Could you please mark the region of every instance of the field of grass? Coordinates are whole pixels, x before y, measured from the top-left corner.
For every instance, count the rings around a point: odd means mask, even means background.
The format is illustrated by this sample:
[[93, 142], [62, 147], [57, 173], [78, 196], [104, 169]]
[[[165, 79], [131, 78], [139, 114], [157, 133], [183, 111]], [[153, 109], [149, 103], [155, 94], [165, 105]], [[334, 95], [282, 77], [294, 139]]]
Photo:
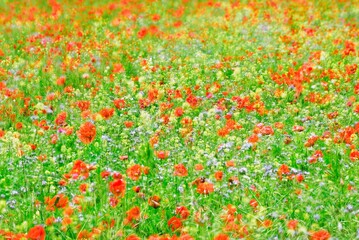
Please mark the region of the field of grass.
[[224, 1], [180, 0], [23, 0], [18, 1], [0, 0], [0, 239], [58, 240], [63, 239], [189, 240], [276, 239], [346, 240], [359, 238], [359, 35], [359, 1], [300, 0]]

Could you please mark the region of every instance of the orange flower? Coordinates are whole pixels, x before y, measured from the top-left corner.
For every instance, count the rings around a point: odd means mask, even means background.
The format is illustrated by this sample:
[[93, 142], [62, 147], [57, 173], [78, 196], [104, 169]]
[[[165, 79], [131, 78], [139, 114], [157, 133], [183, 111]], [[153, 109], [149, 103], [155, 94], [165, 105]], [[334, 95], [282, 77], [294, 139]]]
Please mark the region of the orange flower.
[[282, 164], [279, 168], [277, 173], [281, 179], [282, 177], [283, 174], [286, 175], [290, 173], [290, 169], [289, 168], [286, 164]]
[[252, 208], [256, 208], [258, 205], [258, 203], [255, 199], [251, 199], [249, 203], [249, 204]]
[[76, 160], [73, 165], [73, 167], [68, 176], [69, 179], [71, 177], [76, 180], [77, 179], [80, 177], [84, 178], [82, 179], [87, 179], [89, 176], [89, 172], [92, 170], [96, 169], [96, 167], [92, 165], [89, 165], [84, 162], [81, 160]]
[[110, 176], [112, 174], [110, 172], [105, 170], [106, 171], [102, 171], [101, 173], [101, 177], [103, 178], [106, 178]]
[[140, 178], [141, 172], [141, 166], [137, 164], [134, 165], [128, 168], [126, 172], [129, 178], [133, 180], [138, 180]]
[[47, 218], [45, 222], [46, 225], [48, 226], [52, 225], [55, 221], [56, 220], [55, 217], [52, 216], [52, 217]]
[[260, 129], [260, 133], [263, 135], [274, 135], [274, 131], [271, 126], [264, 126], [264, 127]]
[[168, 224], [169, 227], [171, 227], [171, 230], [174, 231], [182, 227], [182, 223], [181, 219], [176, 217], [171, 217], [173, 218], [169, 219]]
[[359, 151], [357, 150], [352, 150], [350, 154], [350, 159], [352, 162], [356, 162], [354, 161], [359, 160]]
[[298, 222], [297, 220], [289, 220], [287, 224], [288, 229], [295, 230], [297, 228]]
[[353, 64], [351, 65], [346, 65], [346, 72], [348, 75], [352, 75], [355, 74], [356, 71], [358, 67], [357, 64]]
[[188, 172], [186, 168], [183, 164], [177, 164], [176, 166], [175, 164], [175, 168], [174, 166], [175, 170], [174, 175], [177, 176], [184, 177], [188, 175]]
[[327, 116], [329, 119], [334, 119], [339, 115], [338, 111], [333, 111], [335, 112], [328, 113]]
[[141, 28], [139, 32], [137, 34], [138, 38], [142, 39], [143, 38], [148, 34], [148, 32], [147, 28], [143, 27], [144, 28]]
[[221, 171], [217, 171], [214, 175], [214, 176], [217, 181], [221, 181], [223, 177], [223, 172]]
[[316, 143], [319, 138], [318, 136], [314, 135], [310, 137], [309, 137], [307, 141], [304, 145], [306, 147], [311, 147]]
[[81, 230], [78, 234], [77, 239], [80, 240], [87, 240], [92, 239], [92, 235], [91, 237], [92, 234], [86, 230]]
[[138, 235], [133, 234], [131, 235], [130, 235], [125, 239], [128, 240], [140, 240], [142, 239], [137, 236]]
[[39, 155], [37, 158], [38, 160], [42, 162], [46, 160], [47, 158], [46, 154], [42, 154], [44, 155]]
[[179, 206], [181, 207], [177, 207], [175, 213], [176, 211], [176, 214], [180, 215], [183, 220], [188, 218], [188, 217], [190, 214], [189, 210], [184, 206]]
[[1, 138], [5, 135], [5, 131], [1, 129], [0, 130], [0, 138]]
[[151, 207], [156, 208], [160, 207], [160, 203], [161, 199], [159, 196], [155, 195], [153, 196], [148, 199], [148, 203]]
[[74, 210], [72, 207], [68, 206], [69, 207], [65, 207], [63, 213], [64, 216], [68, 216], [69, 217], [73, 214]]
[[90, 118], [92, 113], [91, 112], [90, 110], [86, 110], [82, 112], [81, 115], [81, 116], [83, 119]]
[[301, 182], [304, 181], [304, 176], [302, 174], [298, 174], [296, 177], [297, 182]]
[[45, 197], [45, 204], [47, 205], [46, 210], [50, 211], [54, 211], [56, 206], [56, 208], [65, 208], [68, 204], [68, 198], [63, 194], [58, 194], [52, 198], [49, 197]]
[[104, 108], [99, 111], [101, 112], [99, 112], [102, 117], [106, 120], [110, 119], [114, 114], [114, 109], [112, 108]]
[[270, 228], [271, 227], [273, 222], [269, 219], [267, 219], [263, 221], [262, 224], [265, 228]]
[[73, 127], [68, 127], [68, 126], [64, 128], [65, 134], [66, 135], [68, 136], [72, 134], [73, 132]]
[[82, 183], [79, 187], [79, 189], [82, 193], [86, 193], [88, 186], [86, 183]]
[[117, 99], [113, 100], [113, 102], [116, 108], [120, 110], [120, 109], [125, 108], [126, 104], [125, 100], [121, 99]]
[[230, 160], [226, 162], [226, 167], [229, 167], [227, 168], [231, 167], [235, 167], [236, 165], [234, 161], [232, 160]]
[[95, 125], [90, 122], [87, 122], [81, 125], [79, 130], [77, 133], [78, 136], [82, 143], [83, 142], [85, 144], [89, 144], [95, 139], [96, 133], [96, 129]]
[[230, 133], [230, 129], [226, 127], [224, 127], [220, 129], [217, 131], [218, 136], [223, 137], [224, 137]]
[[141, 169], [143, 173], [143, 174], [148, 175], [150, 170], [150, 168], [145, 166], [144, 165]]
[[259, 138], [257, 134], [254, 134], [252, 135], [247, 139], [249, 143], [254, 143], [258, 142]]
[[229, 240], [230, 239], [229, 236], [223, 233], [221, 233], [217, 235], [214, 237], [214, 240]]
[[68, 225], [70, 225], [72, 223], [72, 219], [69, 217], [64, 217], [62, 221], [62, 226], [65, 227]]
[[116, 63], [115, 65], [114, 63], [113, 69], [113, 73], [121, 73], [125, 71], [125, 70], [122, 64], [120, 63]]
[[160, 159], [166, 159], [169, 155], [169, 151], [155, 151], [155, 155]]
[[27, 235], [27, 238], [31, 240], [45, 240], [46, 234], [45, 230], [43, 229], [45, 228], [39, 225], [37, 226], [36, 226], [30, 229]]
[[328, 231], [324, 230], [318, 230], [320, 231], [313, 232], [311, 235], [310, 240], [328, 240], [330, 237], [330, 233]]
[[196, 171], [200, 171], [204, 169], [203, 165], [201, 164], [195, 164], [195, 169]]
[[178, 117], [182, 116], [184, 114], [184, 110], [180, 107], [179, 107], [175, 109], [175, 116]]
[[91, 101], [78, 101], [76, 104], [78, 108], [79, 108], [81, 112], [85, 111], [89, 109], [91, 103], [89, 102]]
[[180, 238], [179, 236], [179, 240], [195, 240], [192, 236], [187, 233], [181, 233]]
[[197, 186], [201, 183], [203, 183], [207, 180], [203, 177], [200, 177], [198, 178], [192, 182], [192, 185], [199, 187]]
[[126, 186], [126, 182], [122, 179], [118, 179], [111, 182], [110, 181], [109, 187], [110, 191], [116, 196], [121, 196], [122, 198], [125, 194]]
[[21, 122], [17, 122], [19, 123], [16, 123], [15, 127], [18, 131], [19, 130], [23, 128], [23, 124]]
[[67, 124], [66, 123], [67, 114], [66, 112], [62, 112], [58, 114], [55, 120], [55, 124], [58, 126]]
[[131, 121], [124, 121], [124, 124], [126, 128], [131, 128], [132, 127], [134, 123]]
[[199, 183], [197, 187], [197, 192], [201, 194], [208, 194], [214, 191], [214, 187], [212, 183], [204, 182], [203, 183]]
[[125, 218], [130, 222], [134, 220], [139, 220], [140, 218], [140, 208], [137, 206], [136, 206], [132, 208], [128, 211], [126, 213], [127, 217]]
[[63, 76], [59, 77], [56, 81], [56, 84], [59, 86], [63, 86], [65, 84], [66, 78], [65, 76]]
[[51, 134], [51, 138], [50, 143], [52, 144], [56, 144], [58, 140], [58, 135], [57, 134], [53, 134], [52, 136]]
[[161, 16], [157, 14], [153, 14], [152, 16], [152, 20], [155, 21], [159, 21], [161, 17]]
[[112, 207], [116, 207], [119, 202], [120, 201], [116, 198], [118, 197], [111, 197], [109, 200], [110, 206]]
[[284, 124], [280, 122], [277, 122], [273, 125], [278, 129], [283, 129], [284, 128]]

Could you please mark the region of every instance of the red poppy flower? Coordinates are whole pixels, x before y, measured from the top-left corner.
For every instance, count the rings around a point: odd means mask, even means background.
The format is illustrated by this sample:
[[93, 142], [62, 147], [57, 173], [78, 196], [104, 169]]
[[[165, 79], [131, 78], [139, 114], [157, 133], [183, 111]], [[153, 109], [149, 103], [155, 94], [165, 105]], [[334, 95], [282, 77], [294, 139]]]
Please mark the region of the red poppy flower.
[[105, 170], [106, 171], [102, 171], [101, 173], [101, 177], [103, 178], [106, 178], [110, 176], [112, 174], [110, 172]]
[[138, 38], [142, 39], [143, 38], [148, 34], [148, 29], [144, 27], [142, 28], [141, 28], [139, 32], [137, 34]]
[[359, 161], [359, 151], [357, 150], [352, 150], [350, 154], [350, 160], [353, 162], [357, 161], [358, 159]]
[[78, 234], [77, 239], [82, 240], [92, 239], [92, 234], [86, 230], [81, 230]]
[[116, 108], [120, 110], [121, 109], [125, 108], [126, 104], [125, 100], [123, 99], [117, 99], [113, 100], [113, 102]]
[[137, 164], [134, 165], [128, 168], [126, 172], [128, 177], [133, 180], [138, 180], [140, 178], [141, 172], [141, 166]]
[[56, 84], [59, 86], [63, 86], [65, 84], [66, 78], [65, 76], [63, 76], [59, 77], [56, 81]]
[[15, 127], [18, 131], [19, 130], [23, 128], [23, 124], [21, 122], [17, 122], [19, 123], [16, 123]]
[[229, 236], [223, 233], [221, 233], [217, 235], [214, 237], [214, 240], [229, 240], [230, 239]]
[[79, 108], [81, 112], [88, 110], [90, 107], [90, 103], [91, 105], [90, 101], [78, 101], [76, 104], [78, 108]]
[[169, 155], [169, 151], [155, 151], [155, 155], [160, 159], [166, 159]]
[[126, 128], [130, 128], [135, 124], [131, 121], [124, 121], [124, 124]]
[[112, 108], [104, 108], [99, 111], [101, 112], [99, 112], [102, 117], [106, 120], [110, 119], [114, 114], [114, 109]]
[[217, 181], [221, 181], [223, 177], [223, 172], [222, 171], [219, 171], [215, 172], [214, 176]]
[[33, 240], [45, 240], [46, 234], [45, 230], [43, 229], [45, 228], [39, 225], [37, 226], [36, 226], [30, 229], [27, 235], [27, 238]]
[[110, 181], [109, 187], [110, 191], [116, 196], [120, 196], [123, 197], [125, 194], [126, 186], [126, 182], [122, 179], [118, 179], [111, 182]]
[[208, 194], [213, 192], [214, 191], [214, 187], [212, 183], [204, 182], [203, 183], [199, 183], [197, 187], [197, 192], [201, 194]]
[[120, 63], [116, 63], [115, 65], [114, 63], [113, 69], [113, 73], [121, 73], [125, 71], [125, 70], [122, 64]]
[[177, 206], [175, 213], [176, 211], [176, 214], [180, 215], [182, 219], [187, 219], [190, 214], [189, 210], [184, 206], [179, 206], [178, 208]]
[[183, 115], [184, 113], [184, 112], [183, 108], [179, 107], [177, 108], [176, 108], [174, 113], [176, 117], [179, 117]]
[[297, 228], [298, 222], [297, 220], [289, 220], [287, 224], [288, 229], [295, 230]]
[[5, 131], [1, 129], [0, 130], [0, 138], [1, 138], [5, 135]]
[[96, 129], [95, 125], [90, 122], [87, 122], [81, 125], [79, 130], [77, 133], [78, 136], [82, 143], [83, 142], [85, 144], [89, 144], [95, 139], [96, 133]]
[[142, 239], [137, 236], [138, 235], [133, 234], [131, 235], [130, 235], [125, 239], [128, 240], [140, 240]]
[[167, 223], [169, 227], [170, 227], [172, 231], [174, 231], [182, 227], [182, 223], [181, 219], [176, 217], [171, 217], [173, 218], [169, 219], [168, 223]]
[[196, 171], [200, 171], [204, 169], [203, 165], [201, 164], [195, 164], [195, 169]]
[[126, 213], [127, 217], [125, 218], [130, 222], [134, 220], [139, 220], [140, 218], [140, 208], [137, 206], [136, 206], [132, 208], [128, 211]]
[[178, 164], [173, 168], [175, 168], [174, 175], [177, 176], [184, 177], [188, 175], [188, 172], [186, 168], [183, 164]]
[[50, 211], [54, 211], [56, 206], [56, 208], [65, 208], [68, 204], [68, 197], [67, 197], [63, 194], [58, 194], [52, 198], [48, 197], [45, 197], [45, 204], [47, 205], [46, 210]]
[[358, 67], [357, 64], [353, 64], [351, 65], [346, 65], [346, 72], [348, 75], [352, 75], [355, 74], [356, 71]]
[[45, 220], [45, 224], [48, 226], [51, 226], [55, 221], [56, 220], [55, 217], [52, 216], [50, 217]]
[[328, 231], [324, 230], [318, 230], [320, 231], [313, 232], [310, 237], [310, 240], [326, 240], [330, 239], [330, 233]]
[[249, 203], [249, 204], [252, 208], [256, 208], [258, 205], [258, 203], [255, 199], [251, 199]]
[[290, 173], [290, 169], [289, 168], [286, 164], [282, 164], [279, 168], [278, 171], [278, 175], [281, 176], [284, 174], [286, 175]]

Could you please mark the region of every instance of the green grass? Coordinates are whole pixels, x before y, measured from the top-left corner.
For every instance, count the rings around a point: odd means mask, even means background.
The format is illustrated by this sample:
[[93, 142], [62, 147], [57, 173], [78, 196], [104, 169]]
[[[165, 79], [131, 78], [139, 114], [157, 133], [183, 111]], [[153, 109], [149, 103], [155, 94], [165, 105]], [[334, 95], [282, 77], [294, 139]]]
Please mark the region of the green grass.
[[[42, 226], [48, 239], [76, 239], [86, 231], [90, 233], [82, 239], [137, 239], [128, 237], [135, 234], [139, 239], [155, 239], [154, 235], [184, 239], [187, 233], [194, 239], [219, 239], [220, 232], [227, 235], [228, 239], [314, 239], [319, 230], [326, 230], [333, 239], [353, 239], [358, 237], [358, 159], [350, 159], [350, 152], [358, 149], [357, 102], [355, 87], [358, 83], [359, 70], [351, 74], [345, 70], [349, 65], [358, 66], [358, 4], [354, 1], [272, 1], [240, 2], [237, 7], [232, 1], [88, 1], [30, 1], [0, 1], [0, 118], [0, 238], [13, 235], [14, 239], [31, 238], [34, 226]], [[120, 173], [126, 182], [125, 196], [118, 196], [118, 203], [114, 208], [109, 203], [115, 196], [108, 185], [115, 180], [113, 173]], [[96, 136], [90, 144], [84, 144], [77, 134], [81, 125], [88, 121], [93, 122], [96, 128]], [[185, 206], [190, 213], [189, 217], [181, 220], [182, 226], [173, 231], [168, 224], [179, 206]], [[46, 200], [63, 193], [68, 199], [68, 203], [51, 211]], [[87, 163], [80, 176], [90, 168], [88, 179], [74, 177], [73, 166], [78, 158]], [[195, 183], [198, 179], [213, 184], [214, 192], [201, 194]], [[127, 170], [136, 163], [142, 166], [139, 180], [133, 180]], [[129, 224], [127, 212], [135, 206], [140, 207], [140, 216]], [[181, 163], [188, 169], [188, 176], [174, 176], [174, 166]], [[89, 112], [82, 112], [77, 106], [77, 101], [90, 100]], [[64, 125], [56, 125], [55, 121], [59, 113], [66, 111], [67, 117]], [[114, 99], [125, 99], [126, 107], [116, 110]], [[312, 147], [305, 147], [305, 143], [313, 134], [319, 137]], [[114, 114], [107, 119], [100, 111], [105, 108], [114, 108]], [[160, 197], [159, 208], [154, 208], [148, 200], [154, 196]], [[284, 163], [291, 171], [281, 177], [278, 171]], [[324, 154], [313, 163], [309, 161], [318, 149]], [[287, 225], [290, 220], [298, 220], [298, 226], [292, 231]], [[122, 64], [124, 72], [114, 72], [114, 64]], [[262, 133], [261, 126], [270, 127], [274, 134]], [[163, 159], [157, 154], [161, 151], [168, 151], [169, 155]], [[57, 85], [58, 77], [65, 77], [65, 85]], [[217, 180], [214, 174], [223, 171], [223, 180]], [[183, 115], [175, 116], [176, 108], [183, 108]], [[338, 117], [330, 119], [327, 114], [338, 111]], [[303, 132], [294, 131], [293, 126], [304, 126]], [[253, 134], [257, 134], [259, 140], [249, 144]], [[232, 120], [242, 128], [231, 127], [228, 119]], [[88, 184], [85, 192], [80, 191], [80, 184]], [[258, 207], [249, 206], [251, 199], [257, 201]], [[142, 37], [138, 34], [144, 27], [148, 32]], [[125, 121], [133, 121], [133, 127], [125, 127]], [[354, 129], [350, 134], [341, 134], [350, 127]], [[109, 178], [100, 177], [106, 171], [110, 172]], [[153, 14], [159, 14], [160, 20], [153, 20]], [[331, 132], [328, 138], [322, 137], [325, 131]], [[231, 204], [237, 211], [227, 211]], [[233, 184], [233, 178], [238, 178], [239, 184]], [[231, 159], [235, 166], [226, 166]], [[303, 181], [296, 181], [301, 173]], [[49, 224], [51, 216], [57, 220]], [[196, 170], [201, 163], [203, 170]], [[65, 224], [64, 219], [72, 222]]]

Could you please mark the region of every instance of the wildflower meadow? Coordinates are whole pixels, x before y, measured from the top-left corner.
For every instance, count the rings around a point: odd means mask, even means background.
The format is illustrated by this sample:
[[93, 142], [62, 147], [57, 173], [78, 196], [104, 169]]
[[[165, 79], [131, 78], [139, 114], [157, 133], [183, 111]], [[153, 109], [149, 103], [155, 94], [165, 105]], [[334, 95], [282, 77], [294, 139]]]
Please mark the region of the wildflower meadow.
[[229, 240], [240, 239], [253, 240], [270, 239], [347, 240], [359, 238], [359, 1], [352, 0], [47, 0], [0, 0], [0, 240], [60, 240], [64, 239], [95, 240]]

